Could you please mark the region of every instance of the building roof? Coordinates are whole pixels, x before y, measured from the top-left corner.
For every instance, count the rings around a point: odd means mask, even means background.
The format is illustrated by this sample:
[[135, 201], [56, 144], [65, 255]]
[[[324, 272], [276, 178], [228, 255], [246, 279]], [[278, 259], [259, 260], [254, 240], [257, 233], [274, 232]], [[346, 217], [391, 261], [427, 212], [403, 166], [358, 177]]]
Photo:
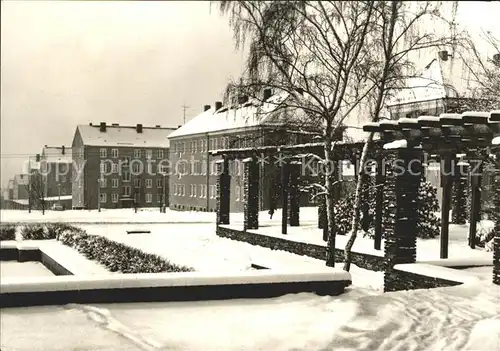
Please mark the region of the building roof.
[[386, 104], [389, 108], [399, 105], [429, 101], [446, 98], [463, 97], [470, 97], [473, 87], [477, 85], [471, 78], [470, 73], [465, 63], [462, 58], [452, 54], [445, 59], [442, 58], [437, 55], [420, 71], [420, 75], [408, 79], [406, 83], [406, 87], [397, 92], [393, 98]]
[[78, 125], [77, 128], [79, 131], [84, 145], [93, 146], [124, 147], [139, 147], [162, 148], [169, 148], [169, 141], [167, 138], [175, 128], [149, 127], [142, 127], [142, 133], [137, 132], [136, 126], [128, 126], [106, 125], [106, 132], [100, 132], [100, 125]]
[[58, 146], [54, 147], [45, 145], [45, 146], [42, 150], [42, 157], [46, 162], [51, 163], [72, 163], [72, 151], [71, 147], [64, 146], [64, 155], [63, 152], [63, 146]]
[[268, 99], [263, 103], [255, 99], [252, 99], [245, 103], [231, 106], [224, 106], [216, 111], [213, 106], [209, 109], [199, 114], [178, 129], [171, 133], [169, 138], [173, 138], [198, 134], [234, 130], [262, 125], [282, 125], [285, 120], [285, 114], [275, 113], [278, 108], [286, 99], [286, 95], [282, 94], [275, 94]]

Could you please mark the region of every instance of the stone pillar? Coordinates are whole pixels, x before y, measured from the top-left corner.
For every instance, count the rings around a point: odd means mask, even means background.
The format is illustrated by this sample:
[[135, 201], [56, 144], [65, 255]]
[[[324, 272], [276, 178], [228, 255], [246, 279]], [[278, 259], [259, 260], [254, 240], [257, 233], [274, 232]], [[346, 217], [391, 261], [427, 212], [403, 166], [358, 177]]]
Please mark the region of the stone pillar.
[[471, 155], [470, 166], [471, 178], [471, 201], [469, 222], [470, 222], [469, 230], [469, 234], [468, 241], [470, 248], [475, 249], [475, 244], [477, 227], [477, 223], [480, 219], [481, 205], [481, 187], [483, 167], [483, 153], [476, 150]]
[[397, 168], [392, 165], [388, 165], [388, 170], [387, 177], [394, 177], [394, 188], [390, 188], [386, 189], [386, 194], [395, 201], [389, 208], [389, 219], [390, 223], [386, 223], [385, 242], [385, 257], [387, 266], [384, 275], [384, 291], [394, 291], [403, 289], [405, 287], [399, 281], [393, 269], [394, 265], [405, 263], [414, 263], [416, 260], [416, 240], [418, 215], [417, 208], [418, 193], [420, 184], [421, 174], [421, 149], [408, 149], [389, 150], [390, 158], [396, 159], [398, 163]]
[[377, 250], [381, 250], [382, 230], [383, 206], [384, 182], [383, 158], [383, 153], [381, 150], [376, 153], [376, 161], [377, 163], [376, 167], [375, 184], [375, 204], [374, 235], [374, 248]]
[[[500, 286], [500, 217], [498, 216], [495, 218], [493, 250], [493, 283]], [[500, 147], [495, 153], [496, 160], [495, 161], [495, 167], [493, 185], [494, 206], [496, 214], [500, 214]]]
[[217, 182], [217, 196], [216, 201], [217, 221], [217, 225], [222, 224], [229, 224], [230, 203], [230, 182], [231, 177], [229, 173], [229, 164], [228, 159], [224, 158], [221, 160], [216, 161], [217, 173], [218, 177]]
[[289, 181], [289, 166], [287, 162], [283, 162], [281, 166], [281, 175], [282, 197], [282, 234], [287, 234], [288, 211]]
[[259, 200], [259, 166], [254, 158], [248, 158], [243, 160], [244, 166], [244, 230], [251, 229], [258, 229]]
[[469, 165], [465, 162], [461, 161], [456, 164], [455, 170], [455, 176], [453, 194], [452, 222], [452, 223], [457, 224], [466, 224], [467, 216], [467, 186], [469, 170]]
[[452, 166], [456, 161], [454, 153], [448, 152], [442, 155], [441, 170], [442, 195], [441, 214], [441, 222], [440, 245], [440, 258], [444, 259], [448, 258], [449, 232], [449, 220], [452, 197], [451, 195], [453, 183], [452, 170]]
[[290, 185], [289, 186], [289, 220], [290, 226], [299, 226], [300, 199], [300, 190], [299, 186], [301, 167], [301, 161], [292, 161], [289, 165], [289, 169], [290, 173], [289, 178]]

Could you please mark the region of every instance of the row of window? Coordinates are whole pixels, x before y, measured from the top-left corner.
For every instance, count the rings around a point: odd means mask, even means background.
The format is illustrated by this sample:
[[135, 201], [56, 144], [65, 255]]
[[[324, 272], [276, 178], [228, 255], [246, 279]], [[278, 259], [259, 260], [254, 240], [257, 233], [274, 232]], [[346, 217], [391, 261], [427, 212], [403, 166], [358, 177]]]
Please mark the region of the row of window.
[[[207, 199], [207, 184], [201, 184], [197, 185], [195, 184], [190, 184], [189, 197], [198, 197], [203, 199]], [[244, 186], [235, 186], [235, 197], [236, 195], [235, 201], [244, 201]], [[174, 196], [185, 196], [185, 184], [174, 184]], [[217, 194], [217, 189], [216, 185], [209, 185], [209, 193], [210, 199], [215, 199]], [[199, 189], [199, 192], [197, 196], [197, 189]]]
[[250, 147], [254, 146], [256, 142], [255, 138], [247, 137], [242, 136], [238, 135], [230, 142], [229, 137], [210, 137], [207, 141], [207, 139], [194, 140], [186, 142], [180, 141], [171, 143], [174, 153], [184, 153], [189, 152], [193, 153], [202, 152], [206, 152], [209, 150], [213, 150], [231, 148], [235, 148]]
[[[111, 173], [118, 173], [122, 170], [122, 173], [128, 173], [128, 171], [121, 168], [119, 164], [115, 163], [110, 163], [107, 161], [101, 161], [100, 166], [100, 173], [107, 173], [111, 170]], [[142, 173], [145, 167], [148, 174], [153, 174], [154, 165], [150, 163], [147, 164], [146, 167], [141, 163], [132, 163], [132, 172], [137, 173], [135, 174]], [[156, 167], [157, 172], [160, 174], [167, 173], [168, 171], [168, 165], [159, 163]], [[129, 166], [126, 163], [125, 166]]]
[[[153, 194], [149, 193], [145, 193], [145, 202], [148, 203], [152, 203], [153, 201]], [[100, 196], [100, 203], [106, 203], [108, 202], [108, 198], [107, 193], [101, 193]], [[111, 196], [111, 202], [114, 203], [118, 203], [119, 199], [119, 194], [117, 193], [112, 193]], [[159, 203], [163, 203], [163, 194], [157, 194], [156, 198], [156, 202]], [[135, 201], [139, 203], [139, 194], [135, 194]]]
[[[134, 149], [134, 158], [141, 158], [142, 155], [144, 150], [144, 152], [145, 156], [150, 159], [153, 158], [153, 150], [149, 149], [143, 150], [141, 149]], [[108, 149], [104, 148], [100, 148], [100, 158], [104, 158], [108, 157]], [[110, 154], [112, 158], [118, 158], [119, 156], [119, 149], [111, 149], [111, 153]], [[157, 158], [159, 159], [163, 159], [164, 155], [164, 150], [162, 149], [158, 149], [157, 151], [156, 149]]]
[[[119, 179], [117, 178], [112, 178], [111, 181], [111, 187], [114, 188], [118, 188], [119, 186]], [[99, 181], [101, 189], [102, 188], [106, 188], [108, 183], [108, 179], [107, 178], [103, 178]], [[145, 179], [145, 184], [146, 188], [152, 188], [153, 183], [153, 179]], [[163, 179], [156, 179], [156, 187], [159, 188], [163, 188]], [[134, 179], [134, 187], [136, 188], [140, 188], [141, 186], [141, 179]], [[131, 180], [129, 179], [128, 179], [129, 182]]]

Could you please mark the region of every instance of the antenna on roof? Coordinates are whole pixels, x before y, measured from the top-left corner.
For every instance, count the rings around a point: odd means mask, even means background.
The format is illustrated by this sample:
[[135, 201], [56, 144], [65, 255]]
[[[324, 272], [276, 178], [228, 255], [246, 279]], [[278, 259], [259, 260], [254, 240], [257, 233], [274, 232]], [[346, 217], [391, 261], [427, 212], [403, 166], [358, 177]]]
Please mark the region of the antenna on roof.
[[187, 123], [186, 122], [186, 110], [190, 107], [188, 106], [184, 104], [185, 105], [180, 106], [183, 108], [183, 124]]

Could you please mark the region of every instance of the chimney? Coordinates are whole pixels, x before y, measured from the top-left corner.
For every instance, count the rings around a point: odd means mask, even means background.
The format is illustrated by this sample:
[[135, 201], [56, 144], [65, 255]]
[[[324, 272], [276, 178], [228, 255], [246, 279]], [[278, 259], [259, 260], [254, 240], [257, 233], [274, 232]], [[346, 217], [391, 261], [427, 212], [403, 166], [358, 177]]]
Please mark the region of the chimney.
[[117, 127], [120, 125], [117, 123], [113, 123], [112, 125], [113, 127]]
[[65, 147], [66, 146], [62, 145], [62, 155], [65, 155]]
[[204, 105], [204, 107], [203, 112], [204, 112], [210, 109], [212, 107], [209, 105]]
[[182, 127], [182, 125], [178, 125], [177, 128], [178, 129]]
[[136, 128], [137, 133], [142, 133], [143, 131], [143, 126], [142, 124], [138, 124], [137, 123]]
[[100, 122], [100, 132], [106, 132], [106, 123], [104, 122]]
[[272, 90], [270, 89], [264, 89], [263, 94], [263, 101], [267, 101], [270, 98], [272, 94]]
[[89, 126], [92, 126], [92, 122], [89, 122]]
[[161, 125], [155, 125], [156, 128], [161, 128]]
[[447, 61], [448, 59], [448, 57], [452, 56], [448, 54], [448, 51], [444, 50], [443, 51], [439, 51], [438, 56], [439, 54], [440, 59], [443, 61]]
[[218, 101], [216, 101], [215, 104], [215, 111], [216, 111], [222, 108], [223, 104], [222, 106], [222, 102]]
[[240, 96], [238, 99], [238, 103], [241, 105], [246, 104], [244, 103], [248, 102], [248, 98], [249, 99], [247, 95], [242, 95], [244, 96]]
[[40, 162], [40, 154], [36, 154], [36, 162]]

